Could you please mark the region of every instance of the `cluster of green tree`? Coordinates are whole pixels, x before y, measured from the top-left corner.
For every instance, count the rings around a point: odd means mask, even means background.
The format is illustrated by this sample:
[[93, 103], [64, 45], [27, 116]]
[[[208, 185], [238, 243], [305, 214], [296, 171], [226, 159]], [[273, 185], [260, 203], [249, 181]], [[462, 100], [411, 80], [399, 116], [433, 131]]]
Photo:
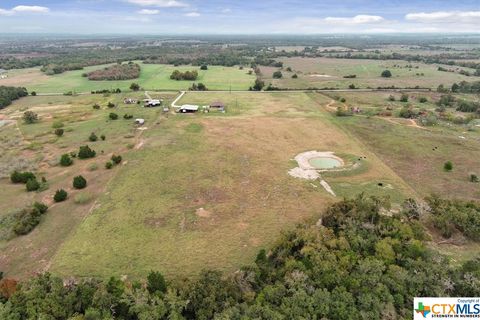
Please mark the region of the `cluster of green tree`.
[[452, 93], [453, 92], [464, 93], [472, 93], [476, 94], [480, 93], [480, 81], [473, 82], [469, 82], [463, 81], [459, 83], [454, 83], [451, 88]]
[[198, 72], [195, 70], [182, 72], [178, 70], [174, 70], [170, 76], [170, 79], [179, 81], [182, 80], [196, 80], [198, 76]]
[[[65, 281], [46, 273], [12, 288], [11, 281], [0, 284], [3, 300], [0, 304], [0, 319], [239, 319], [413, 319], [412, 301], [415, 296], [479, 296], [480, 260], [473, 259], [461, 264], [451, 264], [449, 260], [425, 245], [426, 234], [419, 220], [420, 208], [415, 201], [409, 200], [401, 213], [386, 215], [381, 212], [390, 208], [389, 201], [381, 198], [360, 196], [354, 199], [341, 201], [328, 208], [320, 221], [302, 225], [283, 235], [269, 252], [261, 250], [256, 257], [255, 264], [241, 269], [229, 277], [223, 277], [219, 271], [204, 271], [197, 278], [168, 284], [160, 273], [151, 271], [145, 282], [127, 282], [113, 277], [106, 281], [90, 279], [75, 281]], [[10, 290], [2, 290], [8, 283]]]
[[99, 90], [91, 91], [91, 94], [111, 94], [120, 93], [122, 92], [120, 88], [115, 88], [117, 89], [103, 89]]
[[15, 100], [28, 95], [28, 93], [26, 89], [22, 87], [14, 87], [0, 86], [0, 109], [2, 109], [8, 106]]
[[251, 64], [252, 69], [258, 65], [265, 66], [277, 67], [279, 68], [283, 67], [283, 62], [277, 61], [276, 60], [264, 55], [262, 55], [254, 58], [253, 62]]
[[35, 202], [30, 206], [4, 214], [0, 219], [0, 240], [8, 240], [17, 236], [28, 234], [30, 232], [40, 223], [41, 216], [47, 211], [48, 207], [44, 204], [39, 202]]
[[117, 64], [103, 68], [105, 69], [97, 70], [84, 74], [85, 78], [86, 76], [90, 80], [98, 81], [103, 80], [124, 80], [135, 79], [140, 76], [141, 69], [139, 65], [135, 63], [130, 62], [126, 64]]
[[[434, 226], [439, 229], [443, 237], [450, 238], [456, 230], [471, 240], [480, 241], [480, 207], [479, 203], [456, 200], [443, 199], [437, 196], [432, 196], [425, 199], [430, 208], [430, 210]], [[450, 164], [450, 172], [453, 166], [453, 165], [447, 161], [446, 166]]]
[[191, 91], [208, 91], [208, 89], [205, 84], [201, 83], [195, 84], [197, 83], [193, 83], [191, 87], [188, 89]]
[[209, 54], [201, 55], [200, 57], [170, 56], [164, 56], [156, 57], [158, 56], [151, 57], [143, 61], [146, 64], [171, 64], [176, 66], [183, 65], [195, 65], [193, 66], [212, 65], [227, 66], [229, 67], [237, 65], [245, 65], [249, 63], [250, 59], [245, 56], [240, 52], [230, 50], [226, 52], [216, 52]]
[[440, 99], [435, 103], [439, 106], [438, 111], [445, 111], [445, 107], [455, 107], [457, 111], [473, 113], [480, 111], [480, 103], [475, 101], [471, 101], [464, 99], [459, 99], [455, 98], [452, 94], [445, 94], [440, 97]]
[[39, 182], [35, 174], [31, 172], [20, 172], [16, 170], [11, 173], [10, 178], [11, 182], [15, 184], [25, 184], [27, 192], [28, 191], [29, 192], [48, 189], [48, 186], [45, 177], [42, 177], [41, 182]]

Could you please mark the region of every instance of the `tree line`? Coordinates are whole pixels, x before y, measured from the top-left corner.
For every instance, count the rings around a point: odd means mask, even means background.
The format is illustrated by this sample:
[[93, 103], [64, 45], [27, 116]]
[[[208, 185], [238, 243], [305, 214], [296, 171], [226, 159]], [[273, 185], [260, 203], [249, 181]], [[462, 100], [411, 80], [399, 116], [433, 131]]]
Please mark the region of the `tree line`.
[[117, 64], [110, 66], [104, 68], [100, 70], [96, 70], [82, 75], [86, 77], [90, 80], [98, 81], [103, 80], [124, 80], [135, 79], [140, 76], [141, 69], [139, 65], [130, 61], [129, 63], [125, 64]]
[[26, 89], [22, 87], [21, 87], [0, 86], [0, 109], [2, 109], [8, 106], [15, 100], [28, 95], [28, 93]]
[[[319, 221], [303, 224], [281, 236], [269, 251], [261, 250], [253, 263], [228, 276], [216, 271], [203, 271], [198, 277], [182, 281], [166, 281], [161, 273], [152, 271], [144, 281], [128, 281], [112, 277], [107, 280], [94, 279], [64, 280], [47, 273], [18, 284], [13, 279], [3, 279], [0, 283], [0, 319], [7, 319], [213, 319], [383, 319], [413, 319], [412, 301], [414, 296], [478, 296], [480, 292], [480, 261], [476, 256], [463, 263], [451, 263], [449, 259], [425, 244], [429, 237], [421, 221], [451, 208], [452, 203], [434, 200], [423, 205], [411, 199], [406, 201], [401, 212], [385, 215], [391, 206], [387, 198], [359, 196], [353, 199], [346, 199], [328, 207]], [[470, 205], [453, 206], [461, 212]], [[474, 222], [479, 227], [478, 204]]]

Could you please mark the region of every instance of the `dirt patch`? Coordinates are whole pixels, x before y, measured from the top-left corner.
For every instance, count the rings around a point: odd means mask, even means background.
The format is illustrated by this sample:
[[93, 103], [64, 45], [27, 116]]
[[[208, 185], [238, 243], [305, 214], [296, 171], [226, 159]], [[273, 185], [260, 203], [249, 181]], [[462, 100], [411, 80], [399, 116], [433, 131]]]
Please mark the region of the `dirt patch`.
[[198, 208], [196, 211], [196, 215], [203, 218], [209, 218], [211, 216], [211, 212], [207, 210], [206, 210], [203, 208]]

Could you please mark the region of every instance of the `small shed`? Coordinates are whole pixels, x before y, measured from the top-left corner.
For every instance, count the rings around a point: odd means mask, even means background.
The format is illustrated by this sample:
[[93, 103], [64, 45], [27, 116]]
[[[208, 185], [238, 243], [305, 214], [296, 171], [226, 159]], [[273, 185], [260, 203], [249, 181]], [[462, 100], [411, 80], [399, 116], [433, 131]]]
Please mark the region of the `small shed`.
[[190, 105], [186, 104], [181, 106], [180, 107], [177, 112], [186, 113], [194, 113], [198, 111], [199, 110], [199, 106], [197, 105]]
[[135, 124], [139, 125], [143, 125], [145, 122], [145, 120], [141, 118], [135, 120]]
[[215, 101], [210, 104], [210, 108], [217, 109], [221, 111], [225, 110], [225, 105], [224, 103], [219, 101]]

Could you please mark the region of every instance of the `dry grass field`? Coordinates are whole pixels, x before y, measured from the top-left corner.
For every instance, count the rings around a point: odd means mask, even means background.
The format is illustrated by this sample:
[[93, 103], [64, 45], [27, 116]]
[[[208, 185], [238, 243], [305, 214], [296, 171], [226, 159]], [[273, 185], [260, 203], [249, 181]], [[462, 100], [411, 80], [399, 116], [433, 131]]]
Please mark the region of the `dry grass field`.
[[[298, 89], [305, 88], [347, 88], [352, 83], [358, 88], [371, 88], [395, 86], [402, 88], [408, 87], [413, 88], [417, 86], [424, 88], [431, 88], [436, 89], [439, 84], [450, 85], [455, 82], [472, 80], [468, 77], [455, 73], [437, 71], [438, 65], [408, 62], [399, 60], [390, 60], [386, 61], [325, 58], [308, 58], [295, 57], [278, 59], [283, 62], [283, 79], [273, 79], [271, 74], [279, 68], [267, 67], [261, 67], [262, 77], [266, 83], [271, 83], [275, 86], [282, 88]], [[392, 78], [381, 78], [381, 72], [387, 69], [392, 72]], [[357, 75], [354, 79], [342, 78], [349, 75]], [[291, 79], [294, 74], [298, 75], [298, 79]], [[285, 71], [289, 66], [293, 72]]]

